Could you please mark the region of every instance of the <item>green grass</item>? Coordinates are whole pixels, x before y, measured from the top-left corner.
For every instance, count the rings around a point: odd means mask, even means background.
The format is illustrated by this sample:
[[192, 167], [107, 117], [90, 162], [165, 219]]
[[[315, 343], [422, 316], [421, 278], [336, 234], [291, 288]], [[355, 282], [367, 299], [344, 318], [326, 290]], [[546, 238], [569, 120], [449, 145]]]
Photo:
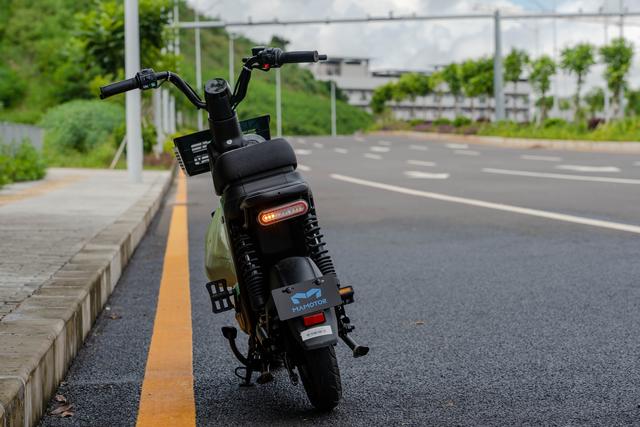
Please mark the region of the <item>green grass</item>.
[[614, 121], [599, 126], [594, 130], [589, 130], [585, 123], [569, 123], [555, 120], [541, 125], [530, 124], [526, 125], [509, 122], [483, 124], [478, 130], [477, 135], [521, 138], [544, 139], [575, 140], [600, 141], [640, 141], [640, 118], [635, 117]]

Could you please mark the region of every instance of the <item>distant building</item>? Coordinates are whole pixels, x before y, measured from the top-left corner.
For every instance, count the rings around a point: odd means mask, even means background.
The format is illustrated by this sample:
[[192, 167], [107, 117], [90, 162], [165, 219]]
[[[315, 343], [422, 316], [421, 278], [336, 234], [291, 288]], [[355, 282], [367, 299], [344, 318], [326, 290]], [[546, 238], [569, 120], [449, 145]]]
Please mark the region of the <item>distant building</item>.
[[[390, 82], [398, 80], [401, 75], [412, 71], [402, 70], [384, 70], [370, 71], [370, 58], [344, 57], [330, 57], [327, 61], [310, 64], [309, 68], [316, 78], [320, 80], [333, 80], [338, 88], [348, 97], [348, 103], [371, 112], [370, 104], [373, 91], [378, 87]], [[405, 120], [416, 119], [431, 121], [441, 118], [454, 119], [458, 114], [474, 119], [492, 119], [494, 115], [494, 104], [492, 99], [488, 97], [472, 99], [461, 96], [457, 102], [444, 83], [436, 92], [427, 96], [408, 99], [398, 102], [389, 101], [389, 106], [396, 118]], [[505, 84], [505, 97], [506, 111], [508, 119], [520, 122], [530, 121], [530, 86], [525, 79], [516, 85], [509, 83]], [[421, 72], [429, 75], [439, 68]]]

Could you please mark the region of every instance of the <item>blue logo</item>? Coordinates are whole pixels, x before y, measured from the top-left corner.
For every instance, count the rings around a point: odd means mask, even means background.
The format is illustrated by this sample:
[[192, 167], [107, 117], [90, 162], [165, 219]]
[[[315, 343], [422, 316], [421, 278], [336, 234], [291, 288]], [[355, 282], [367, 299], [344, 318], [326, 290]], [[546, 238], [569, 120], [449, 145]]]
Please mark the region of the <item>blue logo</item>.
[[[321, 298], [322, 292], [320, 288], [312, 288], [305, 292], [299, 292], [291, 296], [291, 302], [296, 305], [292, 309], [293, 313], [301, 312], [313, 308], [327, 304], [328, 302], [326, 298]], [[301, 305], [301, 300], [307, 300], [315, 297], [316, 298], [312, 301], [307, 302]]]
[[291, 300], [293, 304], [300, 304], [300, 300], [304, 299], [308, 299], [314, 296], [315, 296], [316, 299], [321, 297], [321, 289], [319, 288], [312, 288], [305, 292], [299, 292], [292, 296]]

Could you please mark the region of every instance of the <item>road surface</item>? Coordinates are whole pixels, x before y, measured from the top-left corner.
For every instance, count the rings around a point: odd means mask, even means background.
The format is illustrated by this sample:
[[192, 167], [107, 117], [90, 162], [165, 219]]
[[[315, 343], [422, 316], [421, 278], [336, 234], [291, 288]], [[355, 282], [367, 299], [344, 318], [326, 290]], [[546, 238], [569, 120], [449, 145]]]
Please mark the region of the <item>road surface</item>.
[[[198, 425], [363, 425], [611, 425], [640, 424], [640, 156], [508, 149], [485, 146], [437, 143], [399, 137], [368, 136], [331, 138], [291, 138], [301, 168], [311, 183], [329, 247], [342, 280], [355, 285], [357, 303], [348, 307], [358, 339], [372, 348], [368, 357], [354, 360], [343, 344], [337, 350], [343, 381], [344, 401], [331, 415], [311, 411], [301, 386], [293, 387], [283, 372], [273, 384], [240, 389], [233, 371], [237, 364], [220, 334], [220, 326], [233, 324], [232, 313], [212, 314], [204, 286], [203, 237], [212, 211], [217, 205], [209, 175], [189, 179], [186, 205], [170, 196], [137, 252], [58, 392], [74, 404], [75, 416], [63, 419], [48, 414], [42, 421], [43, 426], [90, 425], [135, 425], [143, 382], [154, 325], [171, 212], [180, 207], [187, 211], [192, 341], [192, 351], [180, 349], [187, 359], [192, 355], [193, 415]], [[180, 404], [185, 393], [175, 392], [175, 400]]]

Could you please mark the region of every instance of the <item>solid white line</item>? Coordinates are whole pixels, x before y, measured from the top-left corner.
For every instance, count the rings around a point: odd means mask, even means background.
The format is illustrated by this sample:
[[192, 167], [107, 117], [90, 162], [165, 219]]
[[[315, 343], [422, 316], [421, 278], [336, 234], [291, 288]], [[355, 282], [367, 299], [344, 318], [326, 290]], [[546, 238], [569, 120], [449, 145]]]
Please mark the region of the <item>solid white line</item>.
[[527, 155], [522, 155], [520, 156], [522, 159], [531, 160], [548, 161], [553, 162], [557, 162], [562, 160], [562, 158], [561, 157], [549, 156]]
[[561, 221], [596, 227], [640, 234], [640, 226], [593, 219], [575, 216], [534, 209], [526, 208], [510, 205], [485, 201], [416, 190], [398, 186], [375, 182], [337, 174], [331, 174], [330, 177], [341, 181], [404, 194], [460, 204], [532, 216]]
[[464, 150], [455, 150], [454, 153], [459, 155], [478, 156], [480, 153], [476, 151]]
[[426, 166], [431, 167], [436, 166], [436, 163], [435, 162], [416, 160], [407, 160], [406, 164], [421, 166]]
[[334, 148], [334, 151], [341, 154], [345, 154], [348, 153], [348, 150], [343, 148]]
[[371, 146], [370, 149], [370, 151], [377, 152], [385, 153], [390, 151], [390, 149], [389, 147]]
[[409, 149], [420, 151], [427, 151], [428, 149], [428, 147], [421, 145], [411, 145], [410, 144]]
[[381, 160], [382, 158], [382, 156], [376, 154], [366, 153], [365, 152], [364, 157], [371, 159], [377, 160]]
[[294, 153], [297, 155], [309, 155], [313, 152], [311, 150], [305, 149], [294, 149]]
[[625, 184], [640, 184], [640, 180], [636, 179], [601, 177], [591, 176], [573, 175], [549, 173], [543, 173], [524, 171], [510, 170], [487, 168], [485, 168], [481, 171], [488, 173], [523, 176], [532, 177], [547, 178], [582, 181], [599, 182]]
[[559, 169], [576, 171], [581, 172], [598, 172], [605, 173], [609, 172], [612, 173], [616, 173], [621, 172], [619, 168], [612, 166], [593, 166], [571, 165], [557, 165], [556, 168]]
[[298, 164], [297, 167], [298, 170], [306, 172], [311, 171], [311, 168], [308, 166], [300, 164]]
[[391, 146], [392, 144], [392, 142], [383, 140], [379, 141], [378, 140], [378, 144], [384, 146]]
[[314, 147], [318, 148], [322, 148], [325, 146], [321, 143], [315, 142], [314, 144], [313, 142]]
[[419, 171], [405, 171], [404, 174], [405, 175], [410, 178], [421, 179], [445, 179], [449, 178], [450, 175], [447, 173], [430, 173]]
[[455, 149], [467, 149], [469, 145], [465, 144], [461, 144], [449, 143], [450, 144], [446, 144], [447, 149], [448, 148]]

